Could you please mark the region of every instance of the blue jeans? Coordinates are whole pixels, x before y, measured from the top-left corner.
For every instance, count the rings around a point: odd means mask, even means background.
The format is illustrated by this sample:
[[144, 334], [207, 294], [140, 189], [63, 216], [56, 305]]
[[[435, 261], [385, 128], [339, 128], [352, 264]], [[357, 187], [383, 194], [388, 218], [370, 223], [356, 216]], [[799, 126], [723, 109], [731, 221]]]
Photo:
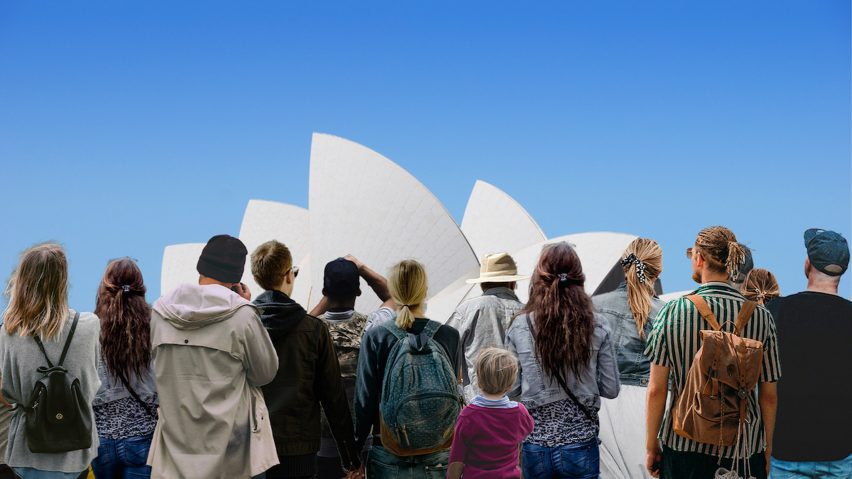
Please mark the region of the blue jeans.
[[16, 475], [23, 479], [77, 479], [82, 473], [69, 473], [54, 471], [47, 471], [26, 467], [13, 468]]
[[852, 454], [843, 459], [837, 461], [821, 462], [802, 462], [784, 461], [772, 458], [771, 463], [770, 479], [845, 479], [852, 478]]
[[522, 449], [522, 466], [524, 479], [548, 479], [555, 478], [578, 479], [598, 479], [600, 468], [599, 447], [597, 437], [587, 442], [553, 447], [548, 447], [524, 443]]
[[147, 458], [152, 439], [152, 435], [138, 436], [122, 439], [115, 439], [101, 438], [98, 450], [98, 455], [92, 463], [92, 468], [96, 479], [149, 479], [151, 474], [151, 467], [146, 465]]
[[426, 455], [405, 457], [395, 456], [381, 446], [374, 445], [369, 451], [366, 469], [368, 479], [445, 479], [447, 474], [449, 451], [441, 451]]

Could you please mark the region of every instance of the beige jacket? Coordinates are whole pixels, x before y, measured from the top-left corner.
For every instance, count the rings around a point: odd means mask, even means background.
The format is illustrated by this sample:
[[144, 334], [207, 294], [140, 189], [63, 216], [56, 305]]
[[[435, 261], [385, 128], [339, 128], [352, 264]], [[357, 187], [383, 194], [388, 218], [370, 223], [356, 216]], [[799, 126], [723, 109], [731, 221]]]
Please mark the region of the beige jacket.
[[187, 285], [179, 287], [156, 302], [153, 307], [151, 323], [151, 337], [155, 375], [160, 404], [158, 425], [155, 431], [147, 463], [152, 466], [152, 478], [175, 479], [244, 479], [260, 473], [277, 463], [262, 395], [256, 393], [256, 389], [274, 379], [278, 366], [277, 355], [253, 305], [228, 289], [218, 285]]

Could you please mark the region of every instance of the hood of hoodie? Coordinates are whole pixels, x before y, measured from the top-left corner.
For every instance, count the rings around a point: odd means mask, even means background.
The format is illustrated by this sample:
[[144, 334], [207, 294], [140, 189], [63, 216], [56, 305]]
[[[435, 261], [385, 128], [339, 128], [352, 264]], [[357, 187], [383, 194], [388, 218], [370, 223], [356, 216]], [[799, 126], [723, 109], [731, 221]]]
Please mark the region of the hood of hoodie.
[[235, 314], [238, 309], [244, 307], [249, 307], [256, 310], [254, 305], [242, 297], [225, 287], [218, 285], [208, 285], [184, 284], [160, 298], [153, 304], [152, 309], [175, 327], [182, 330], [198, 329], [210, 324], [226, 320]]
[[266, 291], [255, 298], [254, 305], [259, 308], [261, 319], [273, 342], [285, 336], [294, 329], [307, 314], [306, 310], [284, 293], [277, 291]]

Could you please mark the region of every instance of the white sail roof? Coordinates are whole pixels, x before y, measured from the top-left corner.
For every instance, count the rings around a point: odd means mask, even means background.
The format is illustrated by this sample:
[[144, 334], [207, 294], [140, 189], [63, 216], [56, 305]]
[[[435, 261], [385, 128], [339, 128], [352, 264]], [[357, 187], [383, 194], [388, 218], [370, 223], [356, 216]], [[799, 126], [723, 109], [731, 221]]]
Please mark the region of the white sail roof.
[[[311, 214], [311, 259], [314, 286], [322, 285], [323, 266], [329, 261], [347, 254], [353, 255], [381, 274], [386, 274], [392, 265], [402, 259], [413, 258], [423, 263], [427, 270], [430, 291], [439, 291], [460, 277], [478, 266], [477, 258], [458, 226], [444, 207], [425, 186], [401, 167], [376, 152], [356, 143], [331, 135], [315, 133], [312, 142], [311, 155], [309, 207]], [[357, 307], [360, 311], [371, 311], [381, 303], [363, 281]], [[320, 294], [314, 294], [311, 303], [315, 302]]]
[[493, 253], [519, 251], [525, 247], [540, 243], [547, 239], [540, 227], [524, 208], [508, 194], [496, 187], [479, 179], [475, 184], [467, 205], [461, 224], [461, 228], [477, 257], [481, 260], [485, 255]]
[[206, 243], [186, 243], [166, 246], [164, 250], [161, 273], [160, 288], [160, 294], [164, 295], [182, 284], [189, 283], [194, 284], [198, 283], [199, 274], [196, 270], [198, 259]]

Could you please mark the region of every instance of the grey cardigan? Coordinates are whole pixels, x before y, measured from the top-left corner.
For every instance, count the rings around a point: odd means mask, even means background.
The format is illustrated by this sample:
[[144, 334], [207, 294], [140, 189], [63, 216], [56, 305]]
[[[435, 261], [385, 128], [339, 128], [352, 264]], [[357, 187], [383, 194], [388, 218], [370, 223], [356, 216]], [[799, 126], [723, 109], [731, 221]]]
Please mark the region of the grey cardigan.
[[[9, 402], [29, 405], [34, 384], [41, 376], [37, 371], [38, 367], [47, 364], [32, 336], [9, 335], [4, 327], [0, 327], [0, 374], [2, 378], [2, 393]], [[96, 426], [92, 424], [92, 446], [88, 449], [59, 453], [31, 453], [27, 445], [25, 434], [25, 413], [21, 408], [13, 411], [5, 460], [10, 467], [28, 467], [46, 471], [58, 471], [70, 473], [78, 473], [86, 469], [97, 455], [98, 441]], [[79, 379], [82, 391], [90, 406], [100, 385], [97, 369], [97, 359], [99, 355], [99, 320], [93, 313], [81, 313], [64, 365], [67, 370]], [[71, 311], [57, 339], [43, 342], [45, 349], [52, 362], [57, 362], [71, 326], [71, 320], [76, 312]]]
[[[507, 332], [506, 347], [519, 359], [519, 372], [515, 385], [509, 393], [510, 398], [521, 402], [528, 408], [534, 408], [549, 404], [569, 397], [553, 378], [545, 374], [536, 356], [533, 337], [529, 328], [526, 314], [521, 314], [514, 319]], [[567, 386], [581, 403], [596, 410], [600, 408], [600, 397], [614, 398], [618, 395], [620, 388], [619, 373], [613, 347], [609, 333], [603, 325], [603, 318], [595, 314], [595, 327], [592, 339], [590, 362], [579, 378], [569, 371], [565, 371]]]

